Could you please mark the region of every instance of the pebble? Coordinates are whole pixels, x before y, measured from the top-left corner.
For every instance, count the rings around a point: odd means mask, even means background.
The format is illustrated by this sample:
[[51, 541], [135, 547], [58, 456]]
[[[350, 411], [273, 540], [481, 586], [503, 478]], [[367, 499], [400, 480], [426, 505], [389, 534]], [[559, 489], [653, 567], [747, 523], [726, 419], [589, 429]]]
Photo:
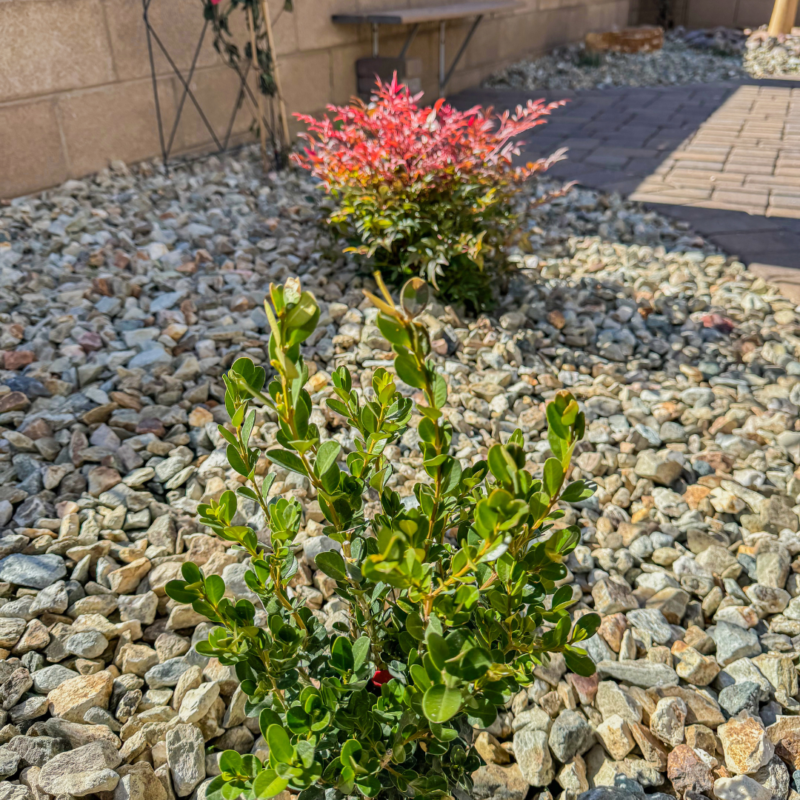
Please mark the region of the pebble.
[[751, 33], [745, 44], [744, 63], [745, 69], [756, 78], [761, 78], [777, 75], [794, 75], [800, 72], [800, 34], [795, 27], [790, 34], [782, 34], [776, 37], [769, 36], [766, 24]]
[[[532, 61], [520, 61], [496, 73], [485, 81], [486, 86], [534, 90], [538, 89], [557, 90], [608, 88], [623, 86], [667, 86], [737, 80], [748, 77], [742, 62], [743, 38], [740, 33], [733, 42], [726, 42], [727, 47], [709, 47], [706, 40], [695, 37], [679, 28], [666, 33], [664, 47], [659, 51], [632, 54], [611, 52], [597, 54], [587, 52], [583, 44], [561, 47]], [[734, 31], [727, 35], [733, 38]]]

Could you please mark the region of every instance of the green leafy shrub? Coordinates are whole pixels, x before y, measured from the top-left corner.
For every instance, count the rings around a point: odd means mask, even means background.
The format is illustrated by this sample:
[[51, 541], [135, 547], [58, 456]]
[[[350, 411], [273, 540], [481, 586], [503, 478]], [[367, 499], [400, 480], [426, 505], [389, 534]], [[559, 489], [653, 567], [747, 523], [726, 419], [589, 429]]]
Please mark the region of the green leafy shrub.
[[[268, 352], [276, 375], [265, 388], [266, 370], [241, 357], [224, 378], [230, 427], [220, 426], [230, 465], [246, 481], [236, 493], [259, 504], [268, 523], [270, 546], [262, 545], [253, 529], [234, 524], [238, 496], [231, 491], [199, 509], [203, 522], [222, 539], [247, 552], [252, 568], [245, 573], [246, 583], [263, 604], [260, 625], [252, 602], [227, 598], [223, 579], [185, 562], [182, 580], [169, 582], [166, 592], [218, 624], [196, 650], [234, 666], [248, 699], [246, 713], [257, 717], [270, 750], [268, 762], [227, 750], [219, 761], [222, 772], [208, 787], [209, 800], [272, 797], [288, 787], [303, 798], [450, 796], [455, 787], [470, 790], [470, 774], [482, 763], [471, 745], [471, 726], [488, 726], [516, 691], [532, 683], [534, 667], [548, 662], [548, 653], [563, 653], [568, 667], [582, 676], [594, 673], [594, 663], [576, 644], [595, 633], [601, 618], [587, 613], [572, 626], [568, 609], [574, 600], [572, 586], [556, 586], [568, 574], [563, 562], [580, 540], [577, 527], [557, 528], [558, 502], [585, 500], [593, 492], [581, 481], [566, 483], [573, 449], [584, 433], [584, 417], [572, 395], [561, 391], [547, 407], [551, 456], [538, 479], [526, 471], [521, 431], [489, 450], [487, 460], [465, 468], [450, 453], [452, 430], [442, 413], [449, 387], [432, 360], [428, 332], [416, 319], [427, 303], [428, 287], [420, 278], [407, 282], [396, 305], [378, 277], [383, 298], [368, 295], [379, 310], [377, 325], [393, 347], [396, 375], [425, 398], [416, 403], [398, 392], [395, 374], [381, 368], [375, 371], [370, 392], [357, 393], [344, 366], [333, 373], [334, 396], [327, 404], [353, 428], [356, 447], [344, 457], [339, 442], [324, 438], [310, 418], [312, 405], [300, 346], [315, 329], [320, 313], [314, 297], [295, 282], [270, 287], [271, 303], [264, 304], [272, 331]], [[323, 532], [339, 546], [316, 557], [316, 567], [336, 581], [336, 594], [350, 605], [349, 624], [335, 623], [332, 635], [286, 588], [297, 569], [294, 543], [304, 512], [297, 499], [268, 498], [274, 475], [258, 478], [255, 467], [261, 452], [249, 444], [255, 421], [254, 402], [264, 403], [278, 415], [280, 447], [266, 452], [270, 460], [309, 479], [327, 522]], [[384, 450], [405, 432], [413, 413], [417, 414], [422, 462], [431, 481], [414, 486], [414, 503], [406, 504], [386, 483], [393, 470]], [[369, 494], [380, 499], [380, 512], [367, 520], [364, 501]]]
[[379, 84], [369, 106], [357, 100], [348, 107], [330, 106], [333, 118], [295, 115], [310, 127], [304, 154], [293, 155], [294, 162], [318, 176], [336, 204], [328, 222], [351, 242], [348, 250], [366, 257], [392, 279], [421, 274], [447, 299], [466, 302], [479, 309], [492, 299], [492, 283], [505, 268], [503, 250], [518, 225], [512, 199], [532, 176], [547, 169], [560, 155], [514, 167], [522, 133], [544, 123], [543, 118], [562, 103], [529, 102], [513, 112], [494, 116], [491, 109], [474, 108], [461, 112], [439, 99], [433, 107], [419, 108], [416, 97], [395, 80]]

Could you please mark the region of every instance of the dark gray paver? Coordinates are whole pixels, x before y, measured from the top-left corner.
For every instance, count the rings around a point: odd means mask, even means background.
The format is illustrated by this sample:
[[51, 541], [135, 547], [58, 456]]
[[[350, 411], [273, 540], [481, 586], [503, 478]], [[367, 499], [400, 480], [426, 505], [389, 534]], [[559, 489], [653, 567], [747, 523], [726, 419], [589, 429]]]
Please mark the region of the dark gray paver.
[[471, 89], [450, 98], [456, 106], [464, 108], [479, 104], [505, 110], [541, 97], [548, 101], [567, 98], [569, 104], [553, 113], [547, 125], [533, 132], [522, 156], [527, 159], [545, 156], [562, 147], [569, 148], [568, 159], [554, 166], [548, 174], [600, 190], [618, 192], [670, 216], [687, 221], [698, 232], [750, 265], [800, 268], [800, 81], [780, 80], [753, 81], [674, 87], [625, 88], [571, 92]]

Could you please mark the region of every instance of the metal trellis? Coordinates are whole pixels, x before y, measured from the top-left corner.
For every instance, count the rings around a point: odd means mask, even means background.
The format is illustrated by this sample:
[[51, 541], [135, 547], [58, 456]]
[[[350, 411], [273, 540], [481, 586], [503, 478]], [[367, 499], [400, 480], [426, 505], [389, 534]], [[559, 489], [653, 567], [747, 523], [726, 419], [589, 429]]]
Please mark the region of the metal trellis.
[[[251, 69], [251, 64], [248, 60], [243, 68], [240, 62], [229, 65], [239, 77], [239, 86], [224, 136], [220, 139], [191, 88], [191, 84], [196, 68], [197, 63], [209, 26], [209, 20], [205, 19], [188, 72], [184, 75], [167, 49], [150, 20], [150, 9], [154, 0], [142, 0], [143, 16], [146, 32], [148, 52], [160, 145], [164, 166], [167, 167], [187, 97], [196, 109], [205, 127], [208, 131], [219, 153], [228, 149], [236, 116], [245, 97], [249, 98], [253, 109], [258, 108], [258, 101], [247, 79]], [[175, 118], [168, 138], [165, 137], [165, 129], [158, 89], [158, 78], [155, 65], [154, 51], [154, 43], [163, 54], [183, 89], [177, 107]], [[268, 120], [262, 116], [260, 123], [271, 133], [273, 127]]]

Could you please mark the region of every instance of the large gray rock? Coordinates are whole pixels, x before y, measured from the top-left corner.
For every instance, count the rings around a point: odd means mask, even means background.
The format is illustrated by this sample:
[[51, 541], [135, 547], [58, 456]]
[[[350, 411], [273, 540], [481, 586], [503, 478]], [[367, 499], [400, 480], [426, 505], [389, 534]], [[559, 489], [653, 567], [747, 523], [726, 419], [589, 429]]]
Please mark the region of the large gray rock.
[[597, 671], [601, 678], [606, 678], [610, 677], [620, 681], [644, 688], [663, 686], [673, 686], [678, 685], [679, 679], [675, 670], [665, 664], [646, 661], [602, 661], [597, 666]]
[[39, 776], [39, 782], [42, 789], [49, 794], [55, 795], [68, 794], [78, 797], [114, 790], [119, 780], [119, 774], [113, 769], [121, 763], [120, 754], [113, 745], [105, 741], [98, 741], [57, 755], [42, 767]]
[[43, 589], [47, 587], [66, 576], [66, 567], [62, 557], [55, 554], [27, 555], [15, 553], [0, 560], [0, 581], [8, 582], [15, 585], [38, 589]]
[[187, 797], [205, 777], [205, 750], [203, 736], [199, 728], [191, 724], [183, 724], [175, 727], [167, 733], [166, 740], [167, 761], [172, 779], [175, 792], [178, 797]]
[[20, 768], [31, 766], [42, 767], [57, 755], [68, 749], [68, 743], [62, 739], [49, 736], [27, 736], [22, 735], [13, 737], [6, 747], [20, 756]]
[[591, 726], [583, 716], [576, 711], [567, 710], [562, 712], [552, 725], [549, 736], [549, 746], [553, 753], [560, 762], [566, 763], [572, 760], [576, 755], [580, 755], [587, 751], [594, 743], [594, 737]]
[[726, 666], [741, 658], [750, 658], [760, 655], [762, 650], [757, 634], [753, 629], [749, 630], [736, 625], [725, 622], [719, 622], [714, 629], [707, 632], [713, 638], [716, 645], [716, 660], [722, 666]]
[[516, 732], [513, 739], [515, 756], [523, 776], [530, 786], [537, 787], [543, 787], [549, 785], [554, 777], [554, 768], [548, 744], [548, 734], [528, 726]]
[[182, 657], [176, 657], [150, 668], [144, 676], [145, 681], [151, 689], [170, 688], [175, 686], [183, 673], [191, 667], [190, 663]]

